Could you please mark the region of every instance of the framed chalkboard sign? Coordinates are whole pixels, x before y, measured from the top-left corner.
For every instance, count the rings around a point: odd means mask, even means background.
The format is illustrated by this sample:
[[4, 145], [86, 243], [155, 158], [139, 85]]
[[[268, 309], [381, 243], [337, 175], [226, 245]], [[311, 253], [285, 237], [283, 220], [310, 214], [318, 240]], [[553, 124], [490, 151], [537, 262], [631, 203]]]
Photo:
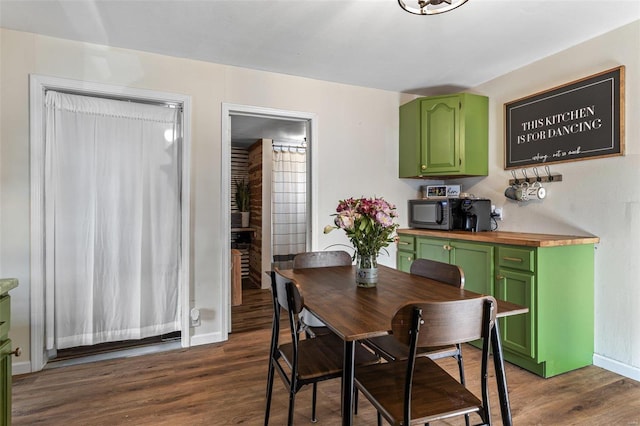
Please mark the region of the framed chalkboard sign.
[[565, 162], [620, 155], [624, 155], [624, 65], [540, 93], [510, 102], [505, 105], [506, 144], [505, 149], [505, 169], [527, 167], [555, 162]]

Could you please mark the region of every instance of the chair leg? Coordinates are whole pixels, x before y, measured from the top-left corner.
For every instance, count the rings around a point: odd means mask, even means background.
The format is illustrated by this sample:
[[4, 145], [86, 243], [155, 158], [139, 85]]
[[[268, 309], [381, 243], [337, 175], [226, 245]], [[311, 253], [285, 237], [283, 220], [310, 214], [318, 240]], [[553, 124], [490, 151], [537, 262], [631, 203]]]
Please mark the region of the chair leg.
[[270, 409], [273, 386], [273, 382], [275, 370], [273, 363], [273, 357], [270, 358], [269, 366], [267, 382], [266, 399], [266, 403], [264, 425], [267, 426], [269, 425]]
[[463, 363], [462, 349], [459, 344], [458, 347], [458, 355], [456, 356], [458, 364], [460, 377], [461, 384], [465, 384], [464, 366]]
[[294, 418], [295, 395], [295, 393], [292, 388], [289, 394], [289, 403], [288, 422], [288, 426], [293, 426], [294, 424], [293, 420]]
[[377, 424], [378, 426], [382, 426], [382, 417], [379, 411], [377, 411]]
[[314, 382], [312, 386], [312, 415], [311, 420], [312, 424], [317, 422], [316, 413], [317, 390], [317, 382]]
[[354, 386], [354, 397], [353, 401], [354, 407], [354, 414], [357, 415], [358, 413], [358, 388]]
[[[460, 344], [457, 345], [458, 351], [457, 360], [459, 369], [460, 379], [461, 384], [465, 385], [464, 367], [463, 363], [462, 348]], [[465, 414], [465, 424], [466, 426], [470, 426], [470, 419], [469, 414]]]

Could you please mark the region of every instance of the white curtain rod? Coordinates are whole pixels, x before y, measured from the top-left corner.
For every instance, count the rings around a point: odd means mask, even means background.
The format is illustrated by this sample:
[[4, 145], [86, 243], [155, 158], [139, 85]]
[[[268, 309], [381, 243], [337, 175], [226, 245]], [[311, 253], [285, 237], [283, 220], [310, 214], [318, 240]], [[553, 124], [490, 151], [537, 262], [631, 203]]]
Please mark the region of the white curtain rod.
[[272, 147], [275, 149], [285, 149], [292, 150], [290, 149], [301, 150], [306, 150], [306, 144], [299, 144], [301, 145], [292, 144], [272, 143]]
[[182, 111], [182, 105], [177, 103], [157, 101], [141, 98], [126, 97], [122, 97], [111, 95], [106, 95], [98, 93], [90, 92], [85, 92], [69, 90], [49, 89], [45, 90], [45, 94], [50, 90], [55, 92], [73, 95], [91, 97], [113, 100], [129, 102], [134, 102], [144, 104], [166, 107], [180, 109], [178, 110]]

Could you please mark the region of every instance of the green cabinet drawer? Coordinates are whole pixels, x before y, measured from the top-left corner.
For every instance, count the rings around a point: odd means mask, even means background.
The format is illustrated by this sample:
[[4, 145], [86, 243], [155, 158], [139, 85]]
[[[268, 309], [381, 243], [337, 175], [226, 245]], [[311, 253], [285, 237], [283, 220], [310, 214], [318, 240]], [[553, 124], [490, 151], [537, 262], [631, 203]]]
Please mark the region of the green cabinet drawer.
[[398, 250], [404, 251], [408, 251], [413, 252], [415, 249], [415, 238], [414, 236], [404, 235], [399, 235], [398, 238]]
[[497, 246], [497, 262], [499, 267], [504, 267], [512, 269], [525, 271], [534, 272], [535, 268], [535, 249], [523, 248], [504, 246]]
[[0, 342], [8, 335], [10, 327], [10, 297], [7, 295], [0, 297]]

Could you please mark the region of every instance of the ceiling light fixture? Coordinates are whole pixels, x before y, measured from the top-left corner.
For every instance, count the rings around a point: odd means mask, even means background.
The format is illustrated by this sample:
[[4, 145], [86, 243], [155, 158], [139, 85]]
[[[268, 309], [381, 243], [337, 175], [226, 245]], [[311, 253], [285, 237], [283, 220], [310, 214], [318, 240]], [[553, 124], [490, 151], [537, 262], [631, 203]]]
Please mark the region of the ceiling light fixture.
[[[467, 0], [411, 0], [407, 2], [402, 0], [398, 0], [398, 4], [406, 11], [413, 14], [422, 15], [432, 15], [446, 12], [456, 8], [467, 2]], [[417, 6], [409, 6], [407, 3], [412, 4], [416, 2]]]

